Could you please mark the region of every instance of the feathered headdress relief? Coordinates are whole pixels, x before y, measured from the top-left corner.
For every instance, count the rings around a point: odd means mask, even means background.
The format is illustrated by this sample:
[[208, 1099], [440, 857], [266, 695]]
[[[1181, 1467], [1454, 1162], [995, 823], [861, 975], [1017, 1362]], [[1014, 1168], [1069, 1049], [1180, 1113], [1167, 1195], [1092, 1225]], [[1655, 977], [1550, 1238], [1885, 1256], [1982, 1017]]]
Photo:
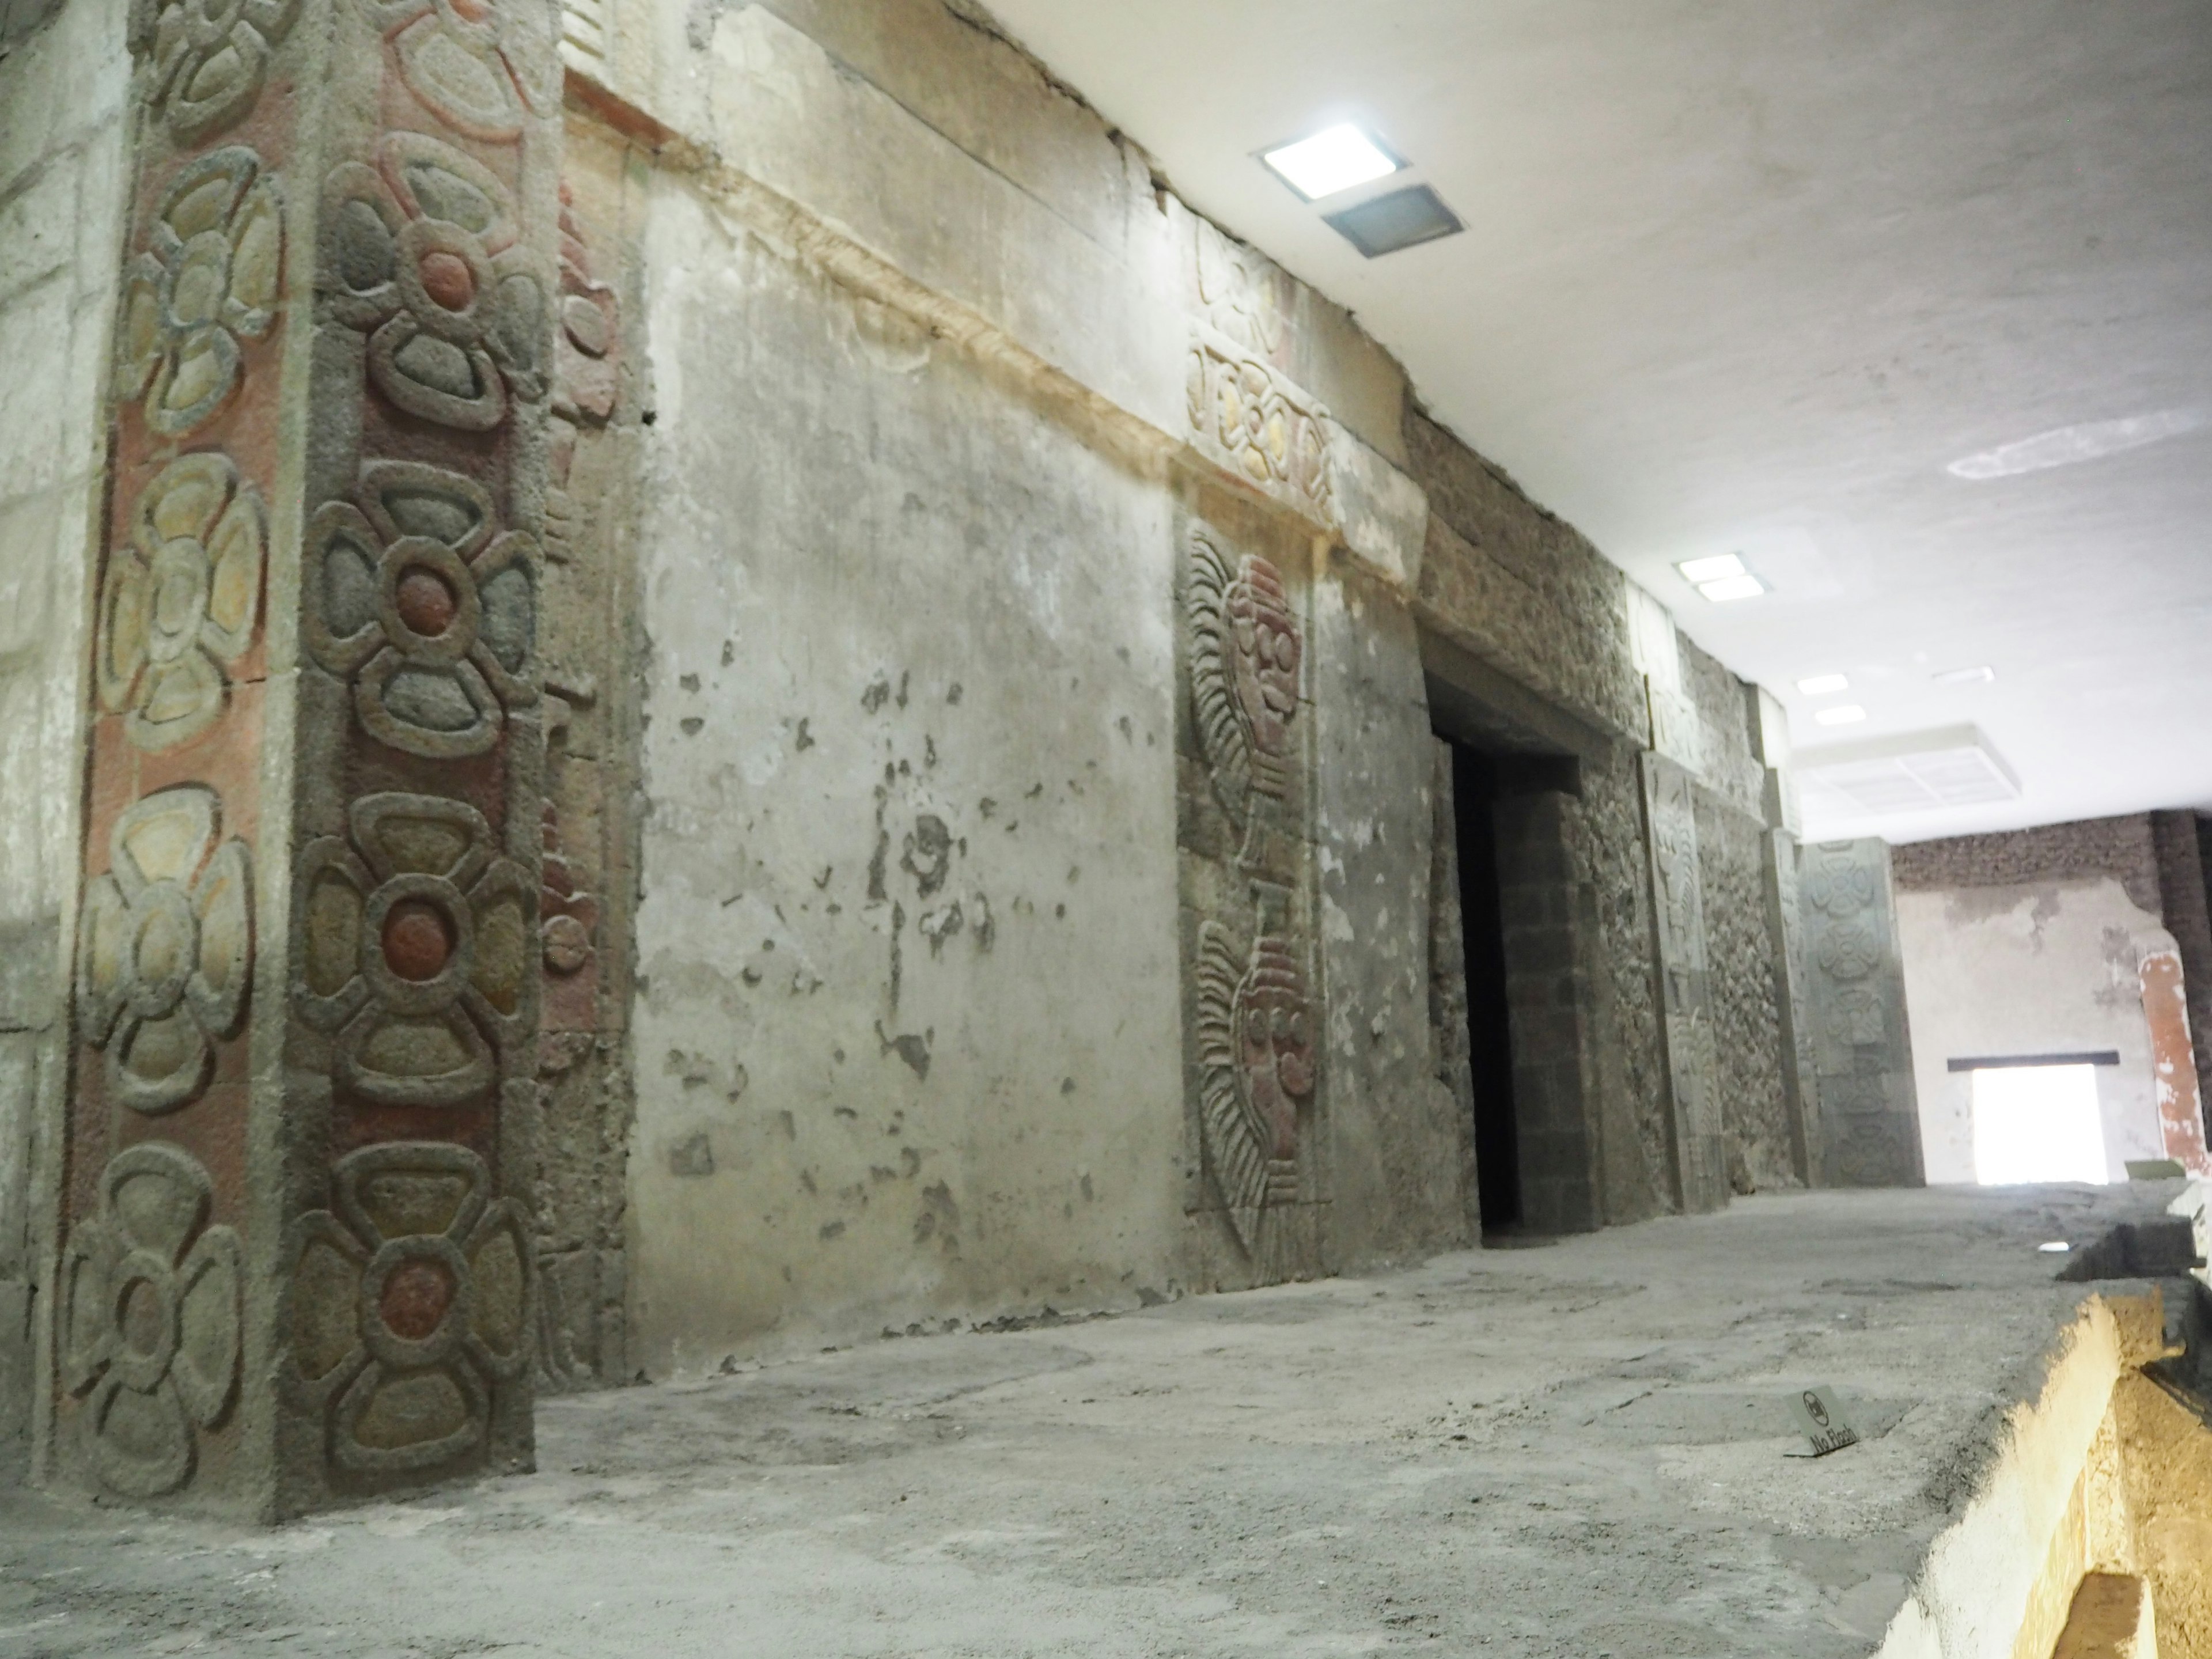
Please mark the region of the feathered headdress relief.
[[1305, 971], [1294, 939], [1262, 933], [1254, 942], [1249, 962], [1241, 961], [1226, 927], [1207, 921], [1200, 928], [1197, 1006], [1205, 1153], [1239, 1240], [1248, 1252], [1257, 1255], [1260, 1212], [1267, 1206], [1293, 1202], [1297, 1196], [1297, 1105], [1314, 1091], [1315, 1071]]
[[1231, 815], [1248, 828], [1255, 795], [1281, 800], [1288, 789], [1302, 653], [1298, 625], [1280, 574], [1268, 560], [1248, 554], [1233, 571], [1228, 559], [1204, 534], [1194, 538], [1187, 602], [1193, 641], [1193, 694], [1199, 738], [1218, 791]]

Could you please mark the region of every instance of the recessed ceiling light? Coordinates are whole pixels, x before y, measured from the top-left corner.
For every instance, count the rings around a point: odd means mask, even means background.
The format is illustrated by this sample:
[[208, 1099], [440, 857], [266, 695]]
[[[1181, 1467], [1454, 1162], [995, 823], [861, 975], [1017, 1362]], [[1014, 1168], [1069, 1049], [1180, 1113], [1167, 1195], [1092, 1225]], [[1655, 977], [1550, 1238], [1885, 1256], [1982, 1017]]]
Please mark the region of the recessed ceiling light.
[[1796, 681], [1796, 688], [1801, 694], [1808, 696], [1820, 696], [1844, 691], [1849, 689], [1849, 678], [1841, 672], [1814, 676]]
[[1831, 706], [1816, 711], [1814, 716], [1816, 722], [1824, 726], [1838, 726], [1857, 723], [1864, 720], [1867, 717], [1866, 710], [1861, 706], [1854, 704]]
[[1675, 567], [1686, 580], [1694, 585], [1747, 574], [1746, 566], [1739, 555], [1731, 553], [1679, 562]]
[[1343, 122], [1304, 139], [1263, 152], [1260, 159], [1304, 198], [1311, 202], [1399, 171], [1404, 163], [1384, 149], [1357, 125]]
[[1364, 258], [1371, 258], [1460, 233], [1464, 226], [1430, 185], [1424, 184], [1400, 189], [1323, 216], [1324, 222], [1351, 242]]
[[1993, 668], [1985, 665], [1940, 672], [1930, 677], [1935, 684], [1944, 685], [1960, 685], [1993, 682], [1996, 677]]
[[1748, 599], [1764, 594], [1767, 590], [1758, 577], [1747, 573], [1698, 583], [1698, 590], [1709, 601], [1727, 602]]

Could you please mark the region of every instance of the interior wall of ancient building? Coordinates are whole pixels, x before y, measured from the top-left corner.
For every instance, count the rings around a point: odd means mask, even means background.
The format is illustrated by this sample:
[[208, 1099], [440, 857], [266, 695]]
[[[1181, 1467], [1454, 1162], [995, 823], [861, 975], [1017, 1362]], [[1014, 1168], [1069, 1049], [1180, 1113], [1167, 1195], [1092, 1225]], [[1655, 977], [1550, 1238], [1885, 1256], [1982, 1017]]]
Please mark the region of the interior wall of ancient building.
[[[0, 1401], [40, 1395], [40, 1206], [97, 1245], [110, 1153], [173, 1139], [205, 1174], [195, 1227], [243, 1241], [240, 1384], [186, 1426], [183, 1461], [278, 1509], [527, 1455], [529, 1389], [713, 1368], [729, 1357], [959, 1320], [1106, 1307], [1407, 1259], [1476, 1238], [1462, 986], [1455, 994], [1436, 732], [1498, 740], [1521, 769], [1493, 805], [1528, 1225], [1613, 1225], [1803, 1178], [1808, 1162], [1794, 1055], [1786, 772], [1748, 693], [1589, 544], [1419, 410], [1397, 366], [1340, 311], [1184, 207], [1139, 149], [990, 29], [938, 0], [699, 6], [596, 0], [565, 12], [566, 122], [523, 34], [463, 43], [508, 78], [482, 82], [428, 38], [291, 32], [281, 98], [223, 115], [294, 171], [281, 253], [234, 227], [239, 269], [284, 276], [201, 441], [237, 446], [266, 520], [258, 635], [125, 786], [82, 737], [96, 580], [83, 550], [104, 486], [101, 382], [131, 169], [149, 213], [223, 127], [125, 154], [119, 70], [33, 126], [0, 102], [10, 210], [35, 229], [50, 178], [112, 211], [58, 255], [34, 234], [0, 248], [0, 316], [78, 399], [83, 432], [0, 468], [0, 576], [27, 597], [0, 623], [8, 760], [6, 916], [34, 946], [0, 1006]], [[216, 1092], [151, 1115], [87, 1085], [68, 1199], [46, 1121], [65, 1091], [75, 895], [115, 878], [110, 842], [151, 798], [217, 787], [253, 875], [250, 993], [224, 1012]], [[407, 1348], [358, 1309], [363, 1251], [422, 1259], [428, 1336]], [[420, 933], [477, 1000], [392, 988], [392, 915], [436, 898], [444, 926]], [[53, 1415], [74, 1446], [116, 1387], [97, 1331]], [[393, 607], [428, 604], [412, 556], [465, 615], [468, 674]], [[74, 0], [0, 62], [1, 83], [66, 32], [123, 23]], [[436, 1216], [365, 1208], [400, 1176], [453, 1195]], [[129, 397], [118, 469], [175, 459], [140, 441]], [[298, 86], [337, 113], [301, 138]], [[101, 718], [151, 717], [117, 683]], [[495, 1322], [463, 1352], [453, 1307]], [[72, 34], [69, 64], [116, 61]], [[96, 834], [73, 816], [89, 775]]]
[[1915, 889], [1899, 893], [1897, 910], [1911, 1018], [1921, 1127], [1930, 1182], [1974, 1181], [1972, 1072], [1949, 1070], [1953, 1059], [2111, 1053], [2118, 1063], [2094, 1066], [2109, 1179], [2124, 1179], [2126, 1161], [2165, 1158], [2152, 1031], [2145, 1016], [2144, 963], [2175, 948], [2156, 913], [2142, 908], [2121, 882], [2106, 874], [2001, 884]]
[[60, 1172], [57, 1127], [68, 1068], [68, 987], [76, 902], [86, 649], [104, 456], [103, 371], [119, 269], [127, 167], [125, 7], [103, 0], [74, 0], [68, 6], [18, 4], [0, 13], [0, 362], [8, 366], [0, 380], [0, 1476], [20, 1467], [29, 1449], [45, 1253], [51, 1251], [51, 1190]]

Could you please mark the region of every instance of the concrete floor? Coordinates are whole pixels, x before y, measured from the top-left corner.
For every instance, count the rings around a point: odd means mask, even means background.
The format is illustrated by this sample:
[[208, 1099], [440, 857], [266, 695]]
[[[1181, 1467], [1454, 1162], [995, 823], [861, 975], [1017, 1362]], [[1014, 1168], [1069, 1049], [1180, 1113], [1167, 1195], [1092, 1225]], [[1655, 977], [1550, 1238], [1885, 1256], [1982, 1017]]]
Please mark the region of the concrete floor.
[[[125, 1515], [34, 1494], [0, 1492], [0, 1655], [634, 1656], [1317, 1656], [1396, 1651], [1577, 1656], [1865, 1654], [1883, 1630], [1921, 1552], [1968, 1489], [2002, 1407], [2036, 1389], [2044, 1349], [2087, 1287], [2055, 1284], [2043, 1239], [2085, 1240], [2169, 1194], [2141, 1188], [1793, 1194], [1744, 1199], [1717, 1217], [1659, 1221], [1537, 1248], [1455, 1254], [1401, 1273], [1182, 1301], [1133, 1315], [1006, 1332], [890, 1340], [714, 1379], [547, 1401], [540, 1412], [539, 1472], [265, 1531]], [[1820, 1461], [1789, 1459], [1788, 1395], [1825, 1381], [1856, 1401], [1869, 1440]]]

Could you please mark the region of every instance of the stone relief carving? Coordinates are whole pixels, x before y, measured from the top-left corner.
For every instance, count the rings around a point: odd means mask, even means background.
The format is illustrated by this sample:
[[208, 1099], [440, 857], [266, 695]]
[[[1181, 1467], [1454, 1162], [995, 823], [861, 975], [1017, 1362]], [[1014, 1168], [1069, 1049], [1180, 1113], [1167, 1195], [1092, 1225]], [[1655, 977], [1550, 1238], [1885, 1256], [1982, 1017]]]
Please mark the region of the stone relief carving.
[[1846, 1185], [1911, 1185], [1921, 1181], [1921, 1162], [1902, 980], [1887, 919], [1886, 848], [1877, 841], [1807, 845], [1800, 854], [1799, 883], [1807, 996], [1822, 1141], [1821, 1165], [1827, 1180]]
[[100, 1176], [99, 1212], [72, 1229], [61, 1266], [62, 1334], [60, 1366], [64, 1389], [86, 1401], [80, 1420], [91, 1464], [102, 1483], [128, 1496], [153, 1497], [177, 1489], [191, 1478], [196, 1461], [196, 1430], [215, 1426], [229, 1407], [236, 1384], [240, 1352], [240, 1249], [232, 1229], [209, 1225], [213, 1183], [202, 1166], [176, 1146], [154, 1141], [131, 1147], [113, 1158]]
[[1327, 455], [1326, 410], [1311, 402], [1277, 369], [1206, 331], [1192, 344], [1187, 367], [1187, 410], [1193, 431], [1207, 445], [1216, 446], [1254, 483], [1283, 489], [1322, 522], [1334, 523], [1334, 505]]
[[1693, 786], [1688, 771], [1661, 755], [1647, 751], [1643, 759], [1668, 1079], [1674, 1103], [1678, 1179], [1685, 1207], [1693, 1212], [1717, 1210], [1728, 1200], [1729, 1186], [1711, 1000], [1710, 956], [1705, 921]]
[[1197, 1003], [1205, 1156], [1239, 1239], [1248, 1252], [1258, 1253], [1259, 1212], [1268, 1206], [1295, 1202], [1298, 1195], [1297, 1106], [1311, 1097], [1316, 1082], [1311, 1014], [1301, 942], [1281, 933], [1262, 933], [1255, 939], [1247, 958], [1239, 953], [1227, 928], [1210, 921], [1200, 927]]
[[148, 108], [165, 121], [173, 143], [185, 146], [228, 127], [251, 110], [263, 89], [272, 49], [288, 35], [300, 10], [300, 0], [173, 0], [142, 2], [133, 9], [132, 46], [146, 60], [141, 89]]
[[459, 132], [484, 142], [507, 143], [519, 140], [529, 118], [558, 109], [562, 75], [548, 27], [520, 0], [371, 0], [379, 25], [395, 47], [401, 79], [422, 103]]
[[498, 855], [484, 817], [463, 801], [402, 793], [377, 793], [351, 804], [347, 839], [323, 836], [301, 853], [295, 919], [295, 1005], [308, 1024], [337, 1034], [336, 1073], [340, 1083], [374, 1102], [453, 1106], [484, 1096], [495, 1079], [495, 1049], [524, 1034], [535, 951], [537, 884], [520, 865]]
[[[512, 400], [534, 404], [546, 394], [546, 308], [550, 285], [535, 254], [521, 244], [513, 192], [487, 167], [449, 145], [423, 135], [392, 131], [380, 144], [376, 167], [350, 161], [334, 168], [324, 184], [318, 284], [331, 315], [369, 334], [368, 362], [371, 382], [399, 409], [438, 423], [466, 430], [490, 430], [507, 420]], [[423, 14], [422, 22], [442, 24], [443, 10]]]
[[617, 395], [620, 353], [619, 310], [614, 289], [596, 278], [584, 226], [574, 210], [568, 185], [562, 185], [559, 331], [556, 342], [555, 412], [569, 419], [603, 422], [611, 417]]
[[356, 503], [334, 501], [319, 508], [308, 526], [304, 558], [310, 590], [302, 626], [310, 653], [323, 667], [352, 684], [357, 717], [371, 736], [403, 752], [441, 758], [484, 753], [498, 743], [507, 708], [535, 701], [535, 542], [518, 532], [497, 532], [489, 492], [463, 475], [416, 463], [374, 460], [363, 465]]
[[215, 793], [199, 786], [179, 786], [146, 797], [121, 813], [110, 836], [112, 872], [88, 883], [81, 924], [77, 990], [80, 1026], [86, 1041], [104, 1050], [110, 1097], [143, 1114], [172, 1111], [199, 1095], [211, 1077], [216, 1042], [236, 1036], [243, 1020], [250, 980], [252, 947], [250, 867], [246, 846], [234, 838], [217, 845], [221, 807]]
[[544, 811], [540, 892], [541, 940], [544, 965], [548, 973], [565, 978], [580, 974], [592, 960], [598, 906], [592, 895], [578, 889], [566, 860], [561, 854], [556, 809], [550, 801]]
[[125, 735], [141, 750], [161, 750], [198, 735], [220, 716], [228, 689], [223, 669], [248, 649], [259, 610], [266, 539], [262, 501], [224, 456], [202, 453], [176, 460], [157, 475], [132, 511], [131, 540], [112, 550], [102, 589], [95, 668], [96, 690], [103, 708], [125, 714]]
[[302, 1407], [326, 1415], [331, 1455], [340, 1467], [368, 1474], [428, 1469], [472, 1452], [485, 1442], [492, 1389], [520, 1376], [528, 1362], [537, 1284], [525, 1212], [513, 1200], [493, 1200], [489, 1171], [477, 1154], [455, 1144], [405, 1142], [364, 1147], [339, 1159], [333, 1172], [331, 1207], [301, 1217], [290, 1237], [285, 1325], [293, 1335], [284, 1386]]
[[1228, 238], [1203, 218], [1195, 221], [1195, 259], [1200, 295], [1212, 325], [1242, 348], [1271, 359], [1282, 350], [1287, 332], [1285, 314], [1291, 290], [1287, 275], [1262, 254]]
[[161, 436], [181, 437], [204, 425], [222, 409], [240, 385], [242, 359], [239, 341], [264, 337], [275, 323], [281, 295], [283, 204], [280, 181], [250, 149], [230, 145], [186, 164], [165, 193], [149, 228], [146, 249], [125, 269], [119, 308], [114, 392], [120, 402], [143, 401], [147, 427]]
[[1185, 600], [1190, 632], [1193, 708], [1200, 740], [1217, 792], [1233, 817], [1246, 825], [1255, 814], [1255, 797], [1279, 802], [1287, 792], [1293, 758], [1292, 726], [1297, 710], [1303, 642], [1280, 573], [1264, 557], [1248, 554], [1234, 567], [1211, 539], [1202, 533], [1194, 537]]

